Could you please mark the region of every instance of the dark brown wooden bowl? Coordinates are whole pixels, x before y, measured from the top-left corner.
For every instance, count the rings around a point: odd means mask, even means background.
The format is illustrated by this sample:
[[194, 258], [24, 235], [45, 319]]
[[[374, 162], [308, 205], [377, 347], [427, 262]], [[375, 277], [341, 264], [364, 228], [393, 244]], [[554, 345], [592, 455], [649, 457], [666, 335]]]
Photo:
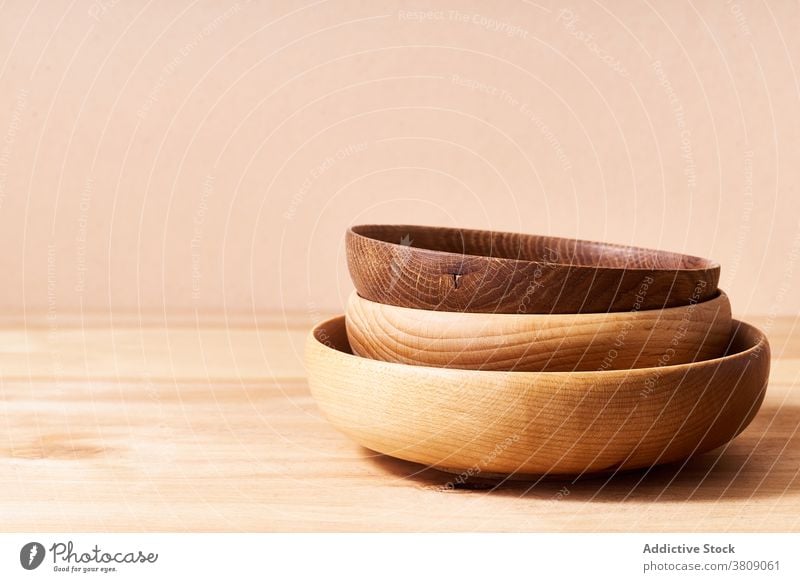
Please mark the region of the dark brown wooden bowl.
[[352, 227], [345, 233], [348, 266], [354, 285], [361, 296], [372, 301], [396, 306], [431, 310], [488, 313], [593, 313], [656, 309], [686, 305], [711, 298], [716, 295], [720, 269], [717, 262], [683, 254], [635, 247], [562, 238], [490, 231], [406, 225], [362, 225]]

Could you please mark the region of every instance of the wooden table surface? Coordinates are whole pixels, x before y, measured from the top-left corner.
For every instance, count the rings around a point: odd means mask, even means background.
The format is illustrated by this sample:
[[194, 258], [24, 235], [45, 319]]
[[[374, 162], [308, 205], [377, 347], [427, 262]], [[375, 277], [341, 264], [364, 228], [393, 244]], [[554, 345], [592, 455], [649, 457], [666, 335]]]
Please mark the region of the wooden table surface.
[[333, 429], [320, 415], [307, 389], [302, 360], [302, 343], [311, 323], [307, 316], [263, 316], [256, 327], [242, 321], [204, 318], [200, 327], [191, 316], [165, 323], [141, 318], [41, 317], [2, 322], [0, 333], [0, 516], [3, 531], [477, 531], [799, 531], [800, 525], [800, 335], [792, 319], [745, 318], [767, 330], [774, 351], [771, 381], [762, 409], [749, 428], [725, 449], [701, 456], [680, 467], [664, 467], [605, 478], [506, 484], [496, 488], [447, 489], [452, 476], [366, 451]]

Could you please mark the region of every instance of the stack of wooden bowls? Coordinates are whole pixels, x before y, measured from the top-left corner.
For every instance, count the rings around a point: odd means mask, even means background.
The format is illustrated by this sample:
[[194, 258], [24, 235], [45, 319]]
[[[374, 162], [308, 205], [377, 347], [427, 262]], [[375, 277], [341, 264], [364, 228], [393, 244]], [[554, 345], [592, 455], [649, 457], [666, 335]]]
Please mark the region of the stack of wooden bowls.
[[721, 267], [710, 260], [668, 252], [577, 240], [486, 231], [397, 225], [369, 225], [350, 228], [346, 236], [348, 266], [356, 289], [343, 316], [320, 323], [309, 336], [306, 353], [310, 387], [319, 406], [333, 424], [363, 446], [388, 455], [471, 476], [525, 478], [531, 476], [611, 472], [682, 460], [726, 444], [749, 424], [762, 402], [769, 374], [770, 347], [764, 334], [753, 326], [732, 319], [729, 298], [717, 287]]

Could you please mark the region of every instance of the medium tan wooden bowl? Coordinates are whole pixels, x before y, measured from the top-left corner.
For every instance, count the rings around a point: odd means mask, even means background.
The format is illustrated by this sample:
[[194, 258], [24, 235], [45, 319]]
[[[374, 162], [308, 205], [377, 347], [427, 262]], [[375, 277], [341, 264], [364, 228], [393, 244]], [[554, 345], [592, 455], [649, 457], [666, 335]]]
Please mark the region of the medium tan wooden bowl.
[[345, 235], [348, 267], [356, 289], [361, 296], [376, 302], [419, 309], [489, 313], [590, 313], [671, 307], [707, 299], [715, 296], [720, 272], [719, 263], [696, 257], [656, 250], [580, 240], [490, 231], [403, 225], [363, 225], [350, 228]]
[[599, 371], [681, 364], [720, 356], [727, 346], [731, 328], [731, 308], [727, 295], [721, 290], [716, 297], [696, 304], [659, 310], [590, 314], [491, 314], [435, 311], [405, 308], [372, 302], [353, 293], [348, 301], [346, 323], [348, 340], [354, 354], [378, 360], [418, 365], [467, 369], [531, 371]]
[[513, 475], [574, 474], [632, 469], [681, 460], [715, 448], [729, 441], [746, 427], [759, 409], [767, 386], [770, 352], [764, 333], [749, 325], [734, 321], [730, 344], [725, 357], [689, 364], [624, 371], [588, 372], [508, 372], [447, 369], [383, 362], [352, 355], [347, 340], [343, 315], [320, 324], [310, 333], [306, 346], [306, 361], [311, 393], [330, 422], [358, 443], [377, 452], [451, 471], [470, 471], [483, 475]]

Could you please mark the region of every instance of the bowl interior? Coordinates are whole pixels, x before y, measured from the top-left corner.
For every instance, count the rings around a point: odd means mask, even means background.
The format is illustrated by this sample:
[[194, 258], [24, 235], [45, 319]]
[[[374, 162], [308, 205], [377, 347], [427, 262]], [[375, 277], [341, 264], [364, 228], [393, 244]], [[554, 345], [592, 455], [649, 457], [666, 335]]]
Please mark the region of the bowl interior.
[[657, 250], [573, 239], [479, 230], [407, 225], [361, 225], [350, 228], [354, 234], [395, 245], [441, 252], [506, 259], [532, 261], [554, 264], [636, 269], [668, 269], [693, 270], [717, 268], [717, 263], [703, 258]]

